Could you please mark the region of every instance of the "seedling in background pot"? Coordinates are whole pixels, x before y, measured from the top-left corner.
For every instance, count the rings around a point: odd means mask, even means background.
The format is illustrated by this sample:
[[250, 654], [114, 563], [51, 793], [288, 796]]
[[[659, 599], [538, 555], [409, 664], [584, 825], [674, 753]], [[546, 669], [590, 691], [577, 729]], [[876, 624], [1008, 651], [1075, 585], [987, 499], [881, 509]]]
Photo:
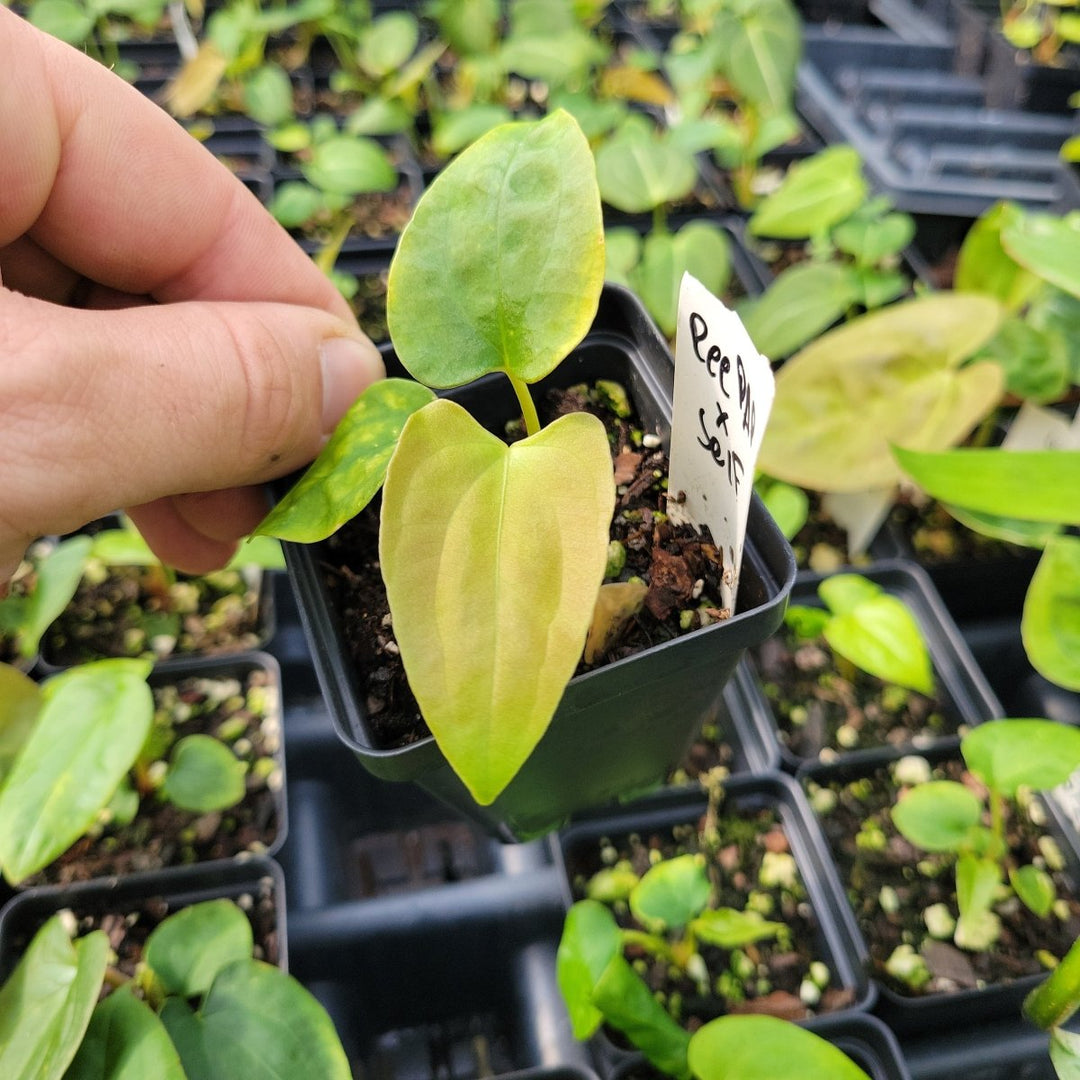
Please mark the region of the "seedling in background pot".
[[[615, 493], [608, 441], [601, 421], [586, 413], [563, 416], [541, 430], [528, 386], [550, 373], [586, 333], [596, 312], [603, 279], [603, 241], [600, 204], [589, 146], [571, 116], [559, 110], [541, 122], [504, 125], [488, 133], [447, 167], [423, 196], [398, 245], [389, 277], [388, 320], [397, 355], [418, 381], [388, 380], [372, 387], [357, 401], [308, 472], [268, 516], [258, 531], [300, 542], [321, 541], [364, 508], [382, 485], [380, 558], [397, 644], [420, 710], [444, 755], [480, 804], [490, 804], [517, 772], [545, 731], [580, 658], [606, 565]], [[521, 408], [528, 437], [508, 446], [450, 400], [438, 400], [429, 388], [462, 385], [494, 371], [509, 378]]]
[[835, 654], [862, 670], [887, 682], [929, 695], [934, 693], [934, 676], [926, 644], [917, 621], [903, 601], [867, 578], [854, 574], [837, 574], [823, 580], [817, 590], [826, 608], [791, 605], [785, 614], [785, 622], [798, 637], [807, 640], [823, 637]]
[[297, 1080], [346, 1080], [353, 1075], [331, 1020], [314, 997], [286, 972], [255, 958], [252, 926], [241, 907], [228, 900], [209, 900], [181, 909], [158, 924], [146, 940], [141, 962], [133, 978], [110, 965], [110, 941], [103, 929], [94, 930], [72, 942], [76, 922], [71, 912], [55, 914], [33, 937], [17, 968], [0, 990], [0, 1076], [43, 1080], [89, 1080], [94, 1077], [136, 1076], [161, 1080], [180, 1080], [197, 1076], [207, 1080], [226, 1080], [255, 1075], [288, 1076]]
[[967, 785], [953, 781], [930, 781], [914, 786], [891, 811], [894, 824], [910, 842], [930, 852], [956, 853], [956, 893], [959, 912], [954, 935], [956, 946], [975, 951], [986, 949], [999, 937], [1000, 922], [993, 908], [1013, 893], [1039, 918], [1049, 917], [1055, 901], [1055, 889], [1049, 874], [1036, 864], [1016, 865], [1005, 836], [1006, 817], [1022, 792], [1041, 791], [1065, 782], [1080, 764], [1080, 729], [1042, 719], [992, 720], [971, 730], [962, 740], [961, 749], [968, 770], [987, 790], [983, 799]]

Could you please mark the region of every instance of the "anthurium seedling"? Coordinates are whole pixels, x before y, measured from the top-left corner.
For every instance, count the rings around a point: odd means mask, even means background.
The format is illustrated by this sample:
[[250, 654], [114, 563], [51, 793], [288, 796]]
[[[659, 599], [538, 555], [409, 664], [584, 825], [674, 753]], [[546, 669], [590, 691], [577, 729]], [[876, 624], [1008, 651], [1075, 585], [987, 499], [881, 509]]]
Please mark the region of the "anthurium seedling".
[[140, 795], [164, 798], [180, 809], [200, 813], [229, 808], [244, 798], [247, 767], [227, 746], [206, 734], [177, 738], [176, 731], [155, 725], [154, 696], [146, 681], [152, 666], [147, 660], [111, 659], [80, 665], [38, 684], [8, 665], [0, 665], [0, 840], [0, 869], [8, 883], [18, 884], [47, 865], [100, 822], [103, 814], [120, 823], [131, 820], [138, 811]]
[[[656, 863], [639, 880], [627, 865], [601, 871], [588, 885], [589, 898], [574, 903], [567, 914], [557, 956], [557, 977], [577, 1039], [589, 1038], [604, 1021], [625, 1033], [660, 1071], [674, 1077], [689, 1077], [686, 1054], [690, 1036], [657, 1000], [623, 952], [629, 946], [659, 958], [697, 983], [702, 994], [710, 993], [710, 976], [697, 945], [701, 943], [734, 950], [788, 934], [785, 924], [766, 920], [759, 911], [709, 907], [712, 891], [703, 855], [685, 854]], [[608, 904], [626, 901], [640, 928], [620, 928]]]
[[1006, 817], [1022, 789], [1039, 792], [1065, 782], [1080, 765], [1080, 730], [1045, 719], [1003, 719], [980, 724], [963, 737], [961, 749], [967, 769], [987, 789], [983, 799], [970, 786], [954, 781], [933, 780], [913, 786], [892, 810], [893, 823], [910, 842], [930, 852], [956, 853], [956, 894], [959, 913], [953, 939], [959, 947], [977, 951], [987, 948], [997, 939], [1001, 926], [993, 907], [1013, 893], [1038, 917], [1048, 917], [1057, 894], [1048, 872], [1033, 864], [1017, 865], [1006, 836]]
[[740, 313], [759, 348], [774, 359], [786, 357], [840, 319], [862, 310], [876, 310], [908, 291], [911, 281], [897, 265], [900, 253], [911, 242], [916, 227], [910, 215], [894, 212], [887, 197], [870, 197], [858, 151], [844, 145], [827, 149], [791, 167], [780, 187], [759, 202], [747, 225], [748, 233], [759, 238], [808, 241], [810, 258], [782, 270], [762, 296], [740, 304]]
[[791, 605], [785, 614], [785, 621], [798, 637], [808, 640], [823, 637], [834, 652], [858, 668], [887, 682], [929, 695], [934, 693], [934, 675], [926, 643], [917, 620], [901, 598], [888, 592], [868, 578], [855, 574], [836, 574], [824, 579], [818, 586], [818, 594], [826, 607]]
[[[480, 804], [489, 804], [505, 788], [542, 737], [580, 658], [605, 569], [615, 489], [609, 448], [602, 423], [587, 413], [561, 417], [542, 429], [528, 387], [551, 372], [586, 333], [597, 309], [603, 276], [603, 240], [600, 205], [589, 146], [570, 115], [557, 111], [542, 121], [502, 125], [478, 140], [444, 170], [422, 198], [398, 245], [389, 275], [388, 324], [399, 359], [418, 381], [391, 380], [375, 385], [356, 402], [311, 468], [262, 523], [258, 531], [305, 543], [322, 540], [359, 512], [382, 486], [380, 560], [397, 644], [417, 703], [444, 756]], [[463, 408], [428, 389], [463, 385], [493, 371], [508, 377], [520, 407], [528, 437], [509, 446], [481, 426]]]
[[[54, 915], [37, 931], [14, 972], [0, 990], [0, 1075], [21, 1080], [89, 1080], [106, 1076], [154, 1077], [163, 1080], [223, 1080], [259, 1074], [295, 1077], [299, 1080], [346, 1080], [353, 1075], [331, 1020], [319, 1003], [299, 982], [278, 968], [253, 958], [253, 932], [246, 914], [231, 900], [209, 900], [183, 908], [162, 921], [148, 936], [138, 972], [130, 978], [111, 965], [109, 940], [101, 929], [72, 940], [75, 922], [70, 912]], [[102, 998], [106, 984], [113, 989]]]

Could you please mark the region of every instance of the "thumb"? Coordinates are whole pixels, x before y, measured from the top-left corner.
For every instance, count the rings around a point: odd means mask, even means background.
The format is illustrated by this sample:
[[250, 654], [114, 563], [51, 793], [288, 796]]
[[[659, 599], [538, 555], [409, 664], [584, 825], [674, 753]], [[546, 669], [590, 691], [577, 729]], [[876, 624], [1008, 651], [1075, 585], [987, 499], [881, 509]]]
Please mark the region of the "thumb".
[[[384, 371], [375, 346], [353, 326], [321, 310], [285, 304], [198, 301], [106, 311], [67, 309], [0, 288], [0, 455], [6, 470], [0, 493], [0, 581], [36, 535], [69, 531], [116, 508], [172, 500], [183, 506], [188, 493], [207, 493], [259, 484], [307, 464], [354, 399]], [[248, 493], [229, 518], [229, 499], [202, 497], [174, 516], [176, 528], [199, 532], [226, 546], [254, 526], [259, 502]]]

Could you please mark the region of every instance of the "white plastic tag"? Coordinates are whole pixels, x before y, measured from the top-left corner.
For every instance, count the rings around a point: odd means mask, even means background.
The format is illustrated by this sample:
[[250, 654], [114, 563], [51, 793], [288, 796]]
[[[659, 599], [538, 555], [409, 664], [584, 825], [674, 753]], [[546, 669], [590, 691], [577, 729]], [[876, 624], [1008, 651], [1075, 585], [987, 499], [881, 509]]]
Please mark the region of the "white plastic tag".
[[1076, 419], [1070, 424], [1069, 418], [1060, 412], [1024, 402], [1011, 424], [1002, 444], [1004, 449], [1024, 451], [1073, 448], [1078, 426]]
[[828, 492], [822, 496], [822, 510], [847, 532], [848, 552], [851, 557], [862, 555], [876, 536], [895, 501], [895, 490], [891, 487], [851, 493]]
[[774, 399], [775, 382], [769, 361], [758, 353], [739, 318], [692, 276], [685, 273], [681, 282], [675, 349], [675, 370], [669, 471], [668, 510], [671, 519], [708, 527], [724, 561], [721, 604], [734, 614], [747, 520], [751, 498], [756, 461]]

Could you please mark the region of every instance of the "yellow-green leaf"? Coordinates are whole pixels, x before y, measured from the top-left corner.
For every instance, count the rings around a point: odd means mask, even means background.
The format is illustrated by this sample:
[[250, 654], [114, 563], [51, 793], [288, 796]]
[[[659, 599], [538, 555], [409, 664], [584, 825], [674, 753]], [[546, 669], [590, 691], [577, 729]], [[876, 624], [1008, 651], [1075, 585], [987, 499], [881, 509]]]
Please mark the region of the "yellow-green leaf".
[[1033, 667], [1049, 680], [1070, 690], [1080, 691], [1080, 539], [1073, 536], [1056, 536], [1049, 541], [1036, 569], [1025, 600], [1021, 629], [1025, 649]]
[[31, 730], [42, 704], [41, 693], [37, 683], [14, 667], [6, 664], [0, 664], [0, 787]]
[[960, 441], [999, 400], [1004, 385], [1000, 366], [992, 363], [960, 364], [994, 334], [1001, 316], [1001, 306], [990, 298], [970, 295], [935, 294], [903, 302], [858, 318], [820, 337], [790, 359], [778, 373], [773, 411], [759, 459], [759, 469], [771, 476], [809, 489], [842, 492], [888, 487], [902, 476], [889, 448], [892, 443], [916, 449], [943, 449]]
[[399, 242], [388, 280], [387, 319], [399, 359], [418, 380], [435, 387], [461, 385], [492, 371], [507, 371], [529, 383], [551, 372], [587, 332], [598, 306], [604, 271], [603, 229], [592, 154], [578, 124], [561, 109], [541, 121], [501, 125], [480, 138], [445, 168], [420, 201]]
[[602, 425], [586, 413], [564, 416], [529, 438], [509, 446], [477, 424], [459, 405], [441, 399], [410, 417], [388, 470], [383, 496], [380, 557], [397, 640], [411, 687], [441, 751], [480, 804], [489, 804], [515, 775], [545, 731], [579, 659], [605, 569], [614, 487], [609, 449]]

